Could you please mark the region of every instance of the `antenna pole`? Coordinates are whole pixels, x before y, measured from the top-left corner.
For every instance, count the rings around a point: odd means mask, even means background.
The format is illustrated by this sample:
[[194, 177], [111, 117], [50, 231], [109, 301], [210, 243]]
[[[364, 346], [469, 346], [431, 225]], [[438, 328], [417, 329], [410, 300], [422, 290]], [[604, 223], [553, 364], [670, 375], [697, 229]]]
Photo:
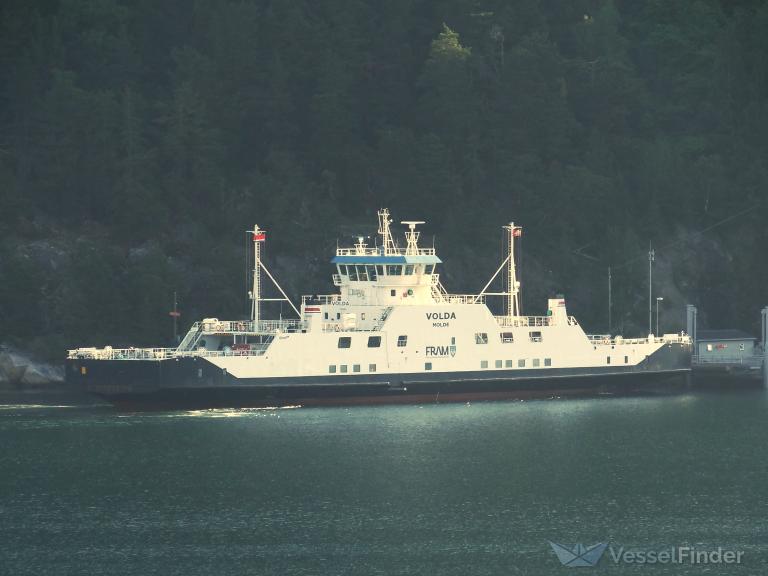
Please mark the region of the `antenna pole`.
[[609, 265], [608, 270], [608, 333], [610, 334], [612, 331], [612, 275], [611, 268]]
[[508, 231], [508, 247], [507, 268], [507, 282], [508, 284], [506, 292], [507, 298], [507, 317], [520, 316], [519, 290], [520, 285], [516, 277], [516, 268], [514, 252], [514, 248], [515, 238], [522, 236], [522, 228], [513, 224], [515, 223], [511, 223], [503, 228]]
[[177, 293], [178, 292], [174, 291], [174, 298], [173, 315], [172, 313], [173, 321], [173, 338], [174, 343], [178, 345], [178, 310]]
[[261, 284], [260, 274], [261, 270], [261, 243], [265, 241], [265, 231], [260, 229], [255, 224], [253, 230], [247, 232], [252, 234], [252, 238], [254, 246], [254, 261], [251, 297], [252, 302], [251, 313], [251, 320], [254, 324], [254, 328], [258, 330], [260, 318]]
[[655, 252], [652, 248], [652, 244], [649, 242], [649, 250], [648, 254], [649, 264], [649, 298], [648, 302], [649, 318], [649, 334], [652, 334], [653, 327], [652, 324], [652, 267], [655, 260]]
[[385, 256], [398, 254], [397, 247], [392, 237], [390, 229], [390, 225], [392, 221], [389, 217], [390, 215], [388, 209], [384, 208], [378, 211], [379, 227], [378, 231], [382, 238], [382, 242]]

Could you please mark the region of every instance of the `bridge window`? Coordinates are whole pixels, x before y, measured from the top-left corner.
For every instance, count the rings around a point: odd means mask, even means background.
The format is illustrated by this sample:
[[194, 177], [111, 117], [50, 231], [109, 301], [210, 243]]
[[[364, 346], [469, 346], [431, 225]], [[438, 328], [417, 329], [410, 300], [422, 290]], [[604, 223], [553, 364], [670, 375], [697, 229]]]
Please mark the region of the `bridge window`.
[[500, 338], [502, 343], [513, 343], [514, 341], [514, 337], [512, 332], [504, 332], [500, 333]]
[[328, 373], [336, 373], [337, 369], [336, 365], [329, 365]]
[[428, 371], [432, 370], [432, 363], [430, 362], [426, 362], [425, 365], [425, 370]]
[[362, 265], [357, 265], [359, 266], [356, 266], [357, 271], [358, 281], [368, 281], [366, 266]]
[[545, 358], [544, 361], [544, 365], [547, 366], [551, 366], [552, 364], [551, 358]]
[[400, 347], [406, 347], [407, 343], [407, 335], [401, 335], [399, 336], [398, 337], [397, 346]]
[[366, 266], [368, 277], [369, 281], [375, 281], [377, 278], [376, 266], [372, 265], [368, 265]]
[[432, 274], [434, 270], [435, 265], [433, 264], [429, 264], [425, 266], [425, 274]]
[[402, 266], [398, 265], [387, 265], [387, 275], [393, 276], [397, 276], [402, 275]]
[[369, 372], [375, 372], [377, 371], [376, 364], [369, 364]]
[[414, 266], [412, 265], [406, 265], [405, 268], [405, 275], [413, 275], [414, 271]]
[[355, 364], [354, 366], [353, 364], [353, 372], [358, 372], [358, 374], [361, 370], [361, 366], [359, 364]]
[[380, 347], [381, 341], [381, 336], [369, 336], [368, 341], [368, 347], [371, 348], [376, 348]]
[[540, 331], [530, 331], [529, 333], [529, 337], [531, 342], [541, 342], [543, 341], [542, 332]]
[[385, 270], [383, 265], [375, 265], [376, 273], [379, 276], [384, 276], [385, 274]]
[[342, 264], [338, 266], [340, 275], [345, 276], [347, 275], [347, 266]]
[[350, 281], [356, 281], [359, 279], [358, 278], [355, 266], [351, 265], [348, 268]]
[[502, 368], [502, 360], [496, 360], [495, 363], [495, 368]]
[[350, 348], [351, 346], [351, 337], [339, 337], [338, 342], [338, 348]]
[[476, 344], [488, 344], [488, 337], [487, 333], [477, 333], [476, 332], [475, 337]]

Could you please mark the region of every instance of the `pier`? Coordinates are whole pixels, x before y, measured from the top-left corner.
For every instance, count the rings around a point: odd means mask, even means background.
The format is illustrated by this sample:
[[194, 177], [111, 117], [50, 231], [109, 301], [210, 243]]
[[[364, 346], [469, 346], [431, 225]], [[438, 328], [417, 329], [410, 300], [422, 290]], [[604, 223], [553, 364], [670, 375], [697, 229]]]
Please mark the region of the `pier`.
[[687, 329], [694, 343], [694, 352], [692, 358], [692, 370], [694, 382], [701, 384], [713, 383], [730, 384], [762, 384], [768, 389], [768, 348], [766, 344], [768, 333], [768, 306], [761, 311], [761, 342], [743, 331], [731, 329], [715, 330], [697, 330], [697, 309], [689, 304], [686, 309]]

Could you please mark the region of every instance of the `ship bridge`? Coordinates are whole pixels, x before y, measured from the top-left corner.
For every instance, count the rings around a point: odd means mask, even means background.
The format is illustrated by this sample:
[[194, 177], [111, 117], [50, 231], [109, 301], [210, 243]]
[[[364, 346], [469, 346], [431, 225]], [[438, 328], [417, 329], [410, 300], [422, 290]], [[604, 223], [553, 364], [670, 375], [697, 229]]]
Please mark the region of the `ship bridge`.
[[[434, 248], [421, 248], [418, 244], [420, 233], [416, 228], [423, 221], [402, 221], [408, 228], [405, 234], [406, 246], [402, 248], [398, 246], [390, 230], [391, 222], [387, 208], [378, 211], [381, 246], [368, 247], [362, 236], [352, 248], [338, 248], [332, 262], [337, 270], [333, 277], [334, 284], [340, 288], [339, 300], [352, 305], [392, 306], [436, 304], [461, 301], [461, 295], [448, 295], [440, 283], [437, 265], [442, 263]], [[475, 303], [476, 297], [467, 295], [463, 301]]]

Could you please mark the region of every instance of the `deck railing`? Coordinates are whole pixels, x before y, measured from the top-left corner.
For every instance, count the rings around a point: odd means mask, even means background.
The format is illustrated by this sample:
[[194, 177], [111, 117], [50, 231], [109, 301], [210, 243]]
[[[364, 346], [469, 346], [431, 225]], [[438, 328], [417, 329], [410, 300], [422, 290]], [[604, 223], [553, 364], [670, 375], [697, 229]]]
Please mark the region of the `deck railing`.
[[[337, 256], [384, 256], [382, 249], [379, 247], [366, 247], [364, 248], [337, 248], [336, 253]], [[433, 248], [418, 248], [417, 255], [422, 256], [434, 256], [437, 251]], [[410, 255], [406, 253], [407, 248], [399, 248], [395, 250], [389, 249], [390, 255]]]
[[443, 297], [445, 302], [451, 304], [485, 304], [485, 295], [467, 294], [447, 294]]
[[[494, 316], [499, 326], [506, 327], [540, 327], [554, 325], [554, 316]], [[568, 325], [579, 325], [574, 316], [569, 316], [567, 320]]]
[[610, 335], [587, 335], [590, 341], [594, 345], [607, 346], [626, 345], [656, 343], [656, 344], [671, 343], [690, 343], [690, 337], [683, 334], [668, 334], [661, 336], [652, 336], [644, 338], [624, 338], [620, 336], [614, 337]]
[[324, 294], [320, 295], [302, 295], [302, 305], [325, 305], [342, 301], [341, 300], [341, 294]]
[[133, 348], [121, 349], [106, 347], [101, 349], [93, 348], [83, 348], [68, 351], [68, 359], [124, 360], [163, 360], [172, 358], [195, 357], [251, 356], [261, 356], [266, 352], [266, 348], [215, 350], [179, 350], [175, 348]]
[[209, 334], [253, 334], [283, 332], [299, 331], [304, 328], [304, 321], [296, 319], [289, 320], [262, 320], [257, 323], [249, 320], [235, 321], [204, 321], [200, 323], [202, 332]]

